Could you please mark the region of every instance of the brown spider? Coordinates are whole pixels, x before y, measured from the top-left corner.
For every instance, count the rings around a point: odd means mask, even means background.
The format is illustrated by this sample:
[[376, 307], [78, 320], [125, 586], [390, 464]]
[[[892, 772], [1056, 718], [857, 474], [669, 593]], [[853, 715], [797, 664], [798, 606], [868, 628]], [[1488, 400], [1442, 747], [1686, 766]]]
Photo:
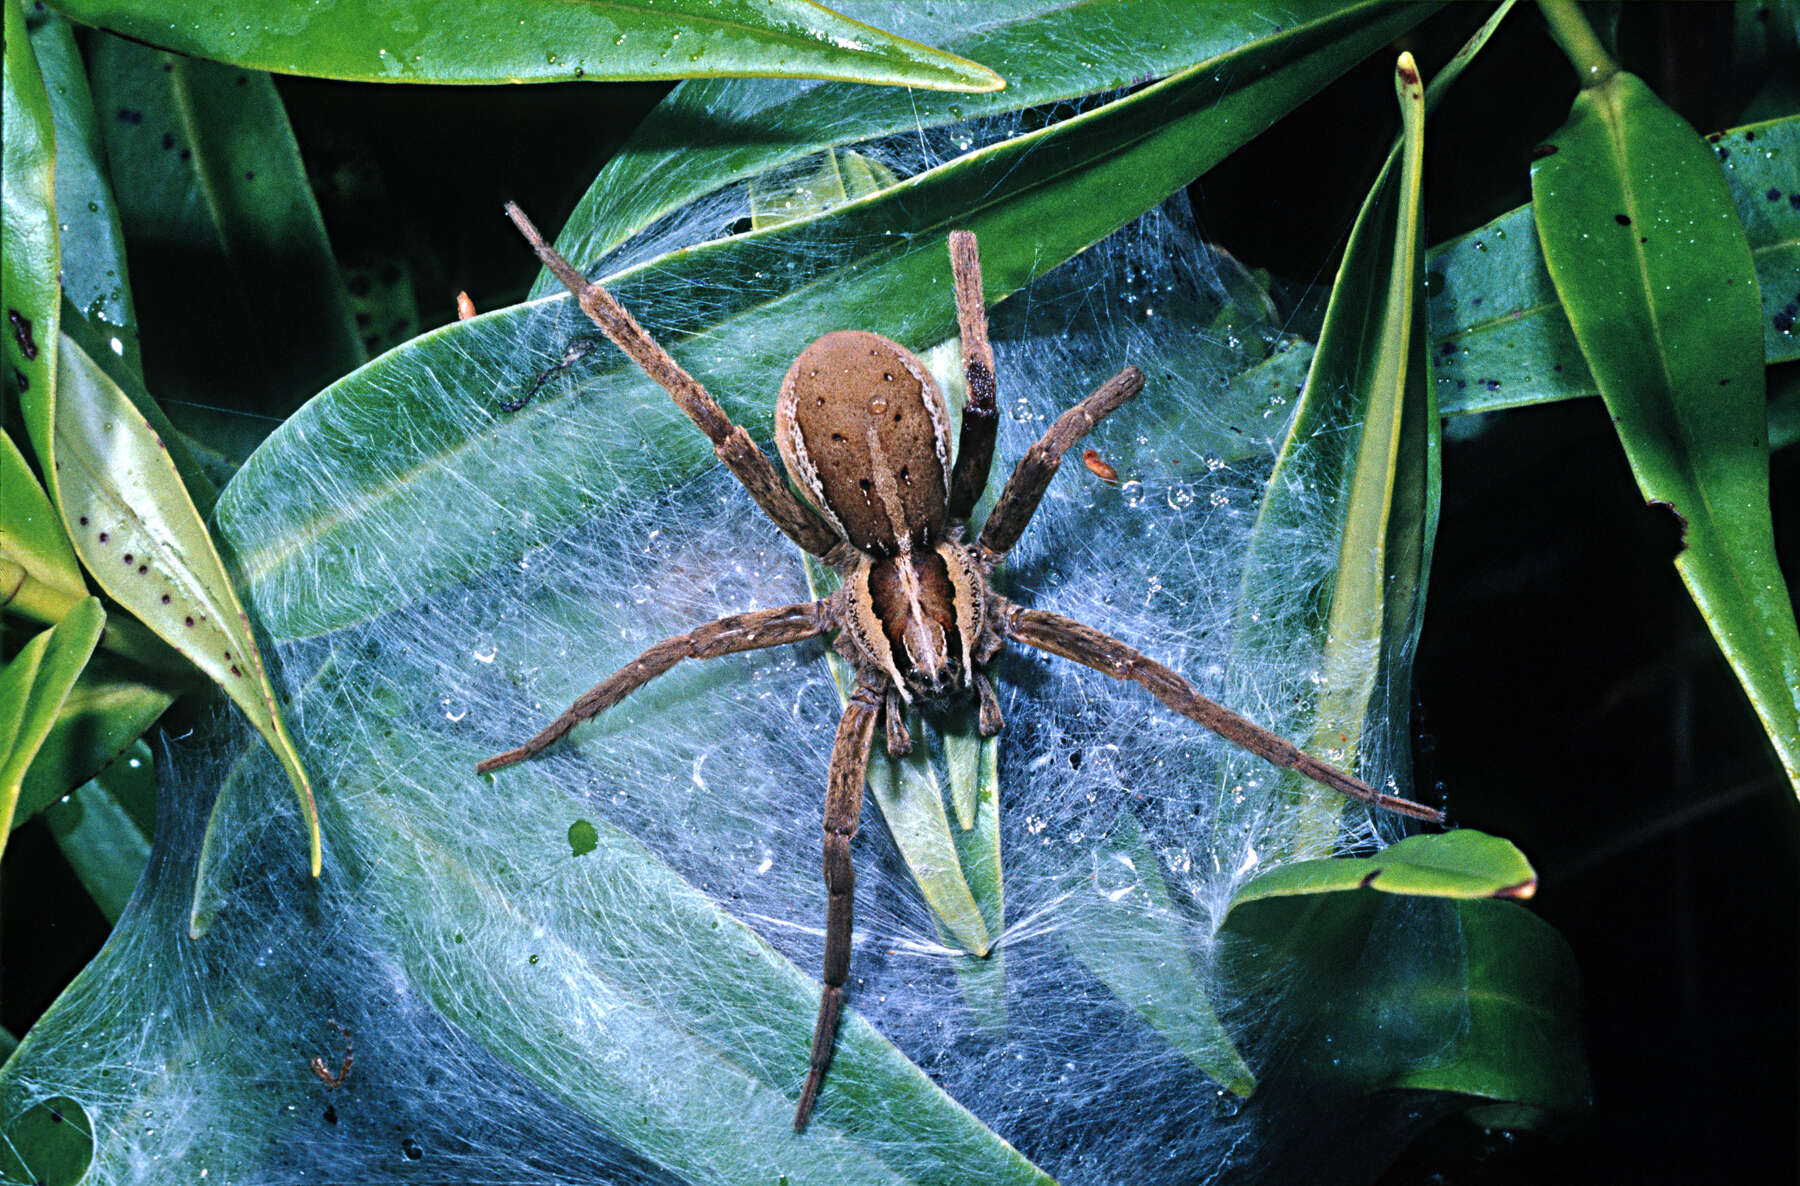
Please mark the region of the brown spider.
[[975, 691], [984, 736], [1002, 729], [1001, 711], [985, 668], [1008, 640], [1033, 646], [1142, 686], [1171, 709], [1257, 755], [1365, 803], [1417, 818], [1441, 822], [1442, 812], [1373, 788], [1205, 697], [1178, 673], [1082, 622], [1012, 603], [992, 590], [988, 575], [1019, 539], [1066, 452], [1102, 418], [1139, 393], [1143, 374], [1130, 365], [1058, 419], [1015, 468], [976, 541], [965, 542], [966, 523], [987, 483], [996, 432], [996, 390], [975, 235], [951, 232], [949, 246], [968, 395], [953, 469], [947, 405], [921, 361], [900, 345], [871, 332], [830, 332], [807, 347], [787, 372], [776, 402], [776, 443], [799, 497], [783, 484], [762, 450], [614, 299], [555, 252], [521, 211], [509, 202], [508, 215], [597, 326], [661, 387], [711, 440], [717, 454], [774, 523], [801, 548], [838, 571], [843, 584], [828, 598], [721, 618], [659, 643], [585, 694], [529, 742], [477, 764], [484, 773], [531, 757], [682, 660], [715, 657], [794, 643], [836, 631], [835, 648], [855, 668], [855, 682], [835, 738], [824, 807], [824, 880], [828, 896], [821, 1002], [793, 1127], [803, 1130], [833, 1053], [851, 951], [853, 873], [849, 848], [858, 828], [869, 750], [880, 718], [890, 755], [904, 755], [911, 747], [903, 706]]

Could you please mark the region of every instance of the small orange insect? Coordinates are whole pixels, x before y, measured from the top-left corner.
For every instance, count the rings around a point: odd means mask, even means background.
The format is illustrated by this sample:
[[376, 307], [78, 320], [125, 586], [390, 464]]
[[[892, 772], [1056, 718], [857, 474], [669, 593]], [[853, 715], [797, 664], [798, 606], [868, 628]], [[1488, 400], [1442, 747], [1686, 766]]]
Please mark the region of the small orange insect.
[[468, 320], [476, 316], [477, 311], [473, 301], [465, 291], [459, 291], [456, 298], [458, 320]]
[[1096, 449], [1088, 448], [1083, 451], [1081, 459], [1088, 470], [1105, 482], [1116, 484], [1118, 480], [1118, 474], [1115, 468], [1105, 461]]

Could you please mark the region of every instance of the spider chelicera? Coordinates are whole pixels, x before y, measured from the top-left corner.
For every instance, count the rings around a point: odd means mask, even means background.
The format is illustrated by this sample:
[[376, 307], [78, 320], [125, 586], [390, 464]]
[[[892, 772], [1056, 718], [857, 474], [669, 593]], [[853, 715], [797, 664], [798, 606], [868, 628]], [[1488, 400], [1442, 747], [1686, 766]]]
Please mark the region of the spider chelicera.
[[1129, 365], [1060, 417], [1018, 463], [974, 542], [966, 541], [967, 521], [987, 484], [996, 431], [996, 390], [975, 235], [951, 232], [949, 249], [968, 394], [953, 467], [947, 404], [920, 359], [890, 339], [857, 329], [830, 332], [807, 347], [788, 371], [776, 400], [776, 444], [798, 495], [785, 486], [760, 448], [602, 286], [592, 283], [554, 250], [515, 205], [506, 212], [592, 321], [692, 418], [761, 509], [796, 545], [840, 573], [842, 585], [825, 599], [728, 616], [657, 643], [585, 694], [530, 741], [478, 764], [483, 773], [532, 757], [684, 659], [710, 658], [793, 643], [836, 632], [834, 647], [855, 669], [854, 684], [835, 737], [824, 806], [824, 881], [828, 896], [821, 1001], [793, 1127], [803, 1130], [833, 1054], [851, 951], [853, 875], [850, 848], [858, 829], [869, 752], [879, 720], [890, 755], [904, 755], [912, 745], [904, 720], [905, 706], [975, 692], [980, 732], [992, 736], [1004, 723], [986, 668], [1007, 641], [1033, 646], [1143, 687], [1167, 706], [1252, 753], [1360, 801], [1423, 820], [1442, 821], [1442, 812], [1371, 787], [1204, 696], [1180, 674], [1080, 621], [1013, 603], [995, 592], [988, 577], [1024, 532], [1065, 452], [1143, 387], [1143, 374]]

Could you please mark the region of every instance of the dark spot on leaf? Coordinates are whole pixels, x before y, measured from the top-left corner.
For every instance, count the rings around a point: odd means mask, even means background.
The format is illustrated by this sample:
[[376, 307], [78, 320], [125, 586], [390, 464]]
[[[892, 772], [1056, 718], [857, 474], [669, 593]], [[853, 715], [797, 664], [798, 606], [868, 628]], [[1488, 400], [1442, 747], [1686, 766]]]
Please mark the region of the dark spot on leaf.
[[1623, 213], [1619, 213], [1614, 216], [1617, 223], [1622, 226], [1629, 226], [1633, 223], [1629, 216]]
[[29, 389], [29, 379], [20, 371], [15, 368], [13, 375], [17, 390], [21, 394], [25, 394]]
[[174, 149], [176, 142], [176, 138], [172, 132], [165, 132], [162, 138], [162, 147], [165, 151]]
[[195, 624], [195, 619], [191, 616], [186, 616], [184, 619], [185, 626], [192, 628]]
[[1677, 529], [1674, 546], [1669, 549], [1669, 554], [1676, 555], [1685, 550], [1687, 543], [1688, 520], [1678, 511], [1673, 503], [1665, 500], [1653, 499], [1648, 502], [1648, 506], [1656, 510], [1665, 511], [1672, 517]]
[[1788, 333], [1792, 331], [1794, 324], [1794, 314], [1785, 310], [1772, 315], [1771, 322], [1773, 328], [1782, 333]]
[[323, 1119], [329, 1124], [336, 1125], [338, 1122], [338, 1117], [334, 1106], [328, 1105], [323, 1114]]
[[410, 1160], [419, 1160], [423, 1155], [423, 1149], [411, 1137], [402, 1140], [401, 1147], [406, 1158]]
[[162, 68], [164, 72], [172, 72], [174, 68], [172, 61], [164, 61]]
[[38, 349], [34, 341], [32, 320], [23, 316], [17, 309], [8, 309], [8, 318], [12, 325], [15, 338], [21, 351], [27, 360], [35, 360], [38, 354]]
[[1747, 130], [1744, 134], [1744, 139], [1748, 142], [1754, 142], [1756, 138], [1756, 133], [1752, 130]]
[[89, 521], [88, 517], [84, 515], [79, 517], [78, 522], [79, 525], [84, 526], [88, 525]]
[[134, 560], [133, 554], [128, 553], [123, 555], [123, 561], [126, 565], [130, 565]]
[[1789, 193], [1789, 203], [1792, 208], [1800, 211], [1800, 192]]
[[1535, 160], [1543, 159], [1556, 154], [1559, 150], [1558, 146], [1550, 144], [1541, 144], [1534, 147], [1530, 153], [1530, 159]]
[[236, 86], [246, 86], [248, 81], [247, 76], [241, 74], [236, 77], [234, 81]]
[[1719, 146], [1717, 150], [1717, 154], [1720, 161], [1724, 161], [1730, 158], [1730, 149], [1725, 146]]
[[1068, 755], [1068, 761], [1072, 770], [1079, 770], [1081, 766], [1083, 758], [1083, 751], [1079, 749], [1072, 749]]
[[1359, 887], [1366, 889], [1372, 887], [1373, 883], [1380, 877], [1384, 870], [1380, 869], [1376, 869], [1364, 876], [1359, 883]]
[[1647, 237], [1642, 237], [1642, 235], [1639, 239], [1640, 244], [1644, 244], [1648, 242]]
[[190, 160], [192, 156], [191, 149], [183, 148], [179, 154], [179, 159], [184, 162]]
[[1400, 65], [1397, 69], [1397, 71], [1403, 81], [1410, 86], [1416, 86], [1420, 81], [1419, 76], [1416, 70], [1406, 65]]
[[161, 603], [166, 605], [171, 603], [171, 596], [165, 593], [161, 597]]
[[104, 531], [98, 533], [98, 541], [101, 543], [106, 543], [109, 538], [109, 533]]
[[147, 565], [139, 565], [136, 571], [139, 575], [143, 575], [147, 573]]
[[1499, 380], [1490, 378], [1481, 380], [1481, 386], [1488, 391], [1495, 391], [1499, 390], [1501, 385]]
[[232, 665], [229, 670], [233, 676], [240, 676], [241, 678], [242, 673], [236, 665]]
[[1767, 200], [1772, 201], [1778, 201], [1781, 195], [1778, 188], [1772, 187], [1766, 193]]
[[247, 181], [253, 181], [255, 177], [254, 171], [246, 171], [243, 178]]
[[142, 110], [126, 107], [120, 107], [116, 113], [116, 117], [119, 122], [131, 125], [141, 124], [144, 117]]
[[359, 328], [368, 328], [372, 323], [372, 315], [367, 312], [358, 312], [355, 316], [356, 323]]

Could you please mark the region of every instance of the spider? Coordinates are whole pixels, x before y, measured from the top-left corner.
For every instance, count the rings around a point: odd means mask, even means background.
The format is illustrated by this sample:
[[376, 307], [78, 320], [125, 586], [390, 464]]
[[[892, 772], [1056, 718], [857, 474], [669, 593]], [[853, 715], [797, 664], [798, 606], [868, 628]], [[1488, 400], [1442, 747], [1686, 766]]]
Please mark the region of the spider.
[[1009, 601], [993, 590], [989, 574], [1021, 537], [1062, 458], [1096, 423], [1140, 392], [1144, 375], [1129, 365], [1059, 417], [1017, 464], [978, 536], [967, 539], [968, 519], [987, 484], [997, 425], [994, 361], [988, 337], [976, 236], [952, 231], [948, 243], [968, 394], [953, 466], [947, 405], [917, 356], [887, 338], [860, 330], [834, 330], [804, 348], [781, 384], [775, 411], [776, 445], [798, 495], [783, 484], [763, 451], [602, 286], [592, 283], [552, 248], [518, 207], [508, 202], [507, 215], [604, 334], [672, 397], [763, 511], [795, 544], [841, 574], [841, 586], [821, 600], [726, 616], [655, 644], [598, 685], [525, 744], [477, 764], [481, 774], [530, 758], [679, 662], [783, 646], [835, 632], [834, 646], [856, 673], [833, 745], [823, 815], [823, 870], [827, 901], [821, 1000], [793, 1128], [803, 1131], [831, 1061], [845, 992], [852, 938], [852, 841], [857, 833], [868, 759], [878, 721], [894, 757], [911, 751], [906, 706], [974, 693], [983, 736], [1002, 729], [1002, 713], [986, 668], [1008, 641], [1038, 648], [1143, 687], [1166, 706], [1279, 767], [1288, 768], [1361, 802], [1420, 819], [1442, 822], [1442, 812], [1371, 787], [1204, 696], [1180, 674], [1087, 624]]

